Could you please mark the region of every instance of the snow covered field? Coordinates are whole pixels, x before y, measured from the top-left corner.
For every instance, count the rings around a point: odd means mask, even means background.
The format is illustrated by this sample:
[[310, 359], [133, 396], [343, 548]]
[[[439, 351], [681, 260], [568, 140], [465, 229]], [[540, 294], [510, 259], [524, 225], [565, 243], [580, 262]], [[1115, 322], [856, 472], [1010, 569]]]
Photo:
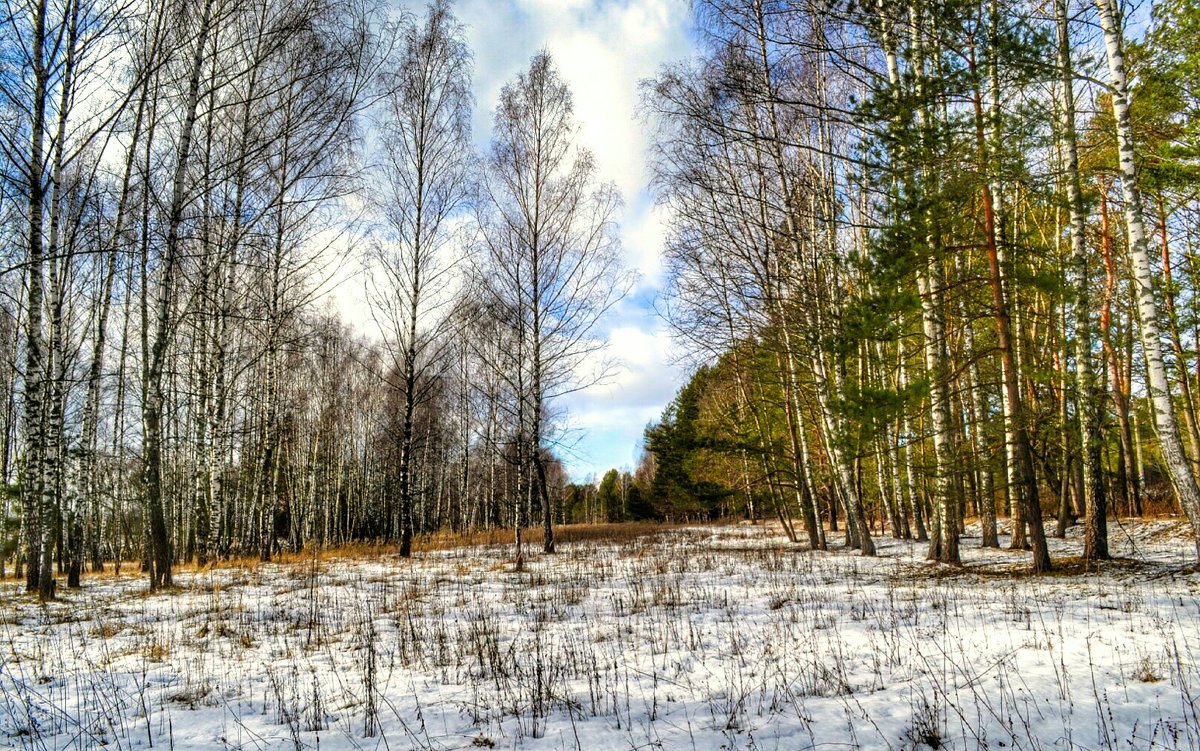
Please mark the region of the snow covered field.
[[[327, 749], [820, 749], [985, 748], [1059, 749], [1200, 748], [1200, 581], [1179, 524], [1160, 521], [1113, 527], [1113, 551], [1122, 558], [1092, 572], [1062, 558], [1063, 573], [1034, 579], [1023, 574], [1027, 554], [978, 550], [977, 539], [964, 539], [964, 570], [927, 565], [923, 546], [880, 539], [880, 558], [871, 560], [840, 550], [818, 555], [789, 548], [775, 528], [746, 526], [676, 529], [621, 542], [567, 544], [553, 557], [534, 556], [526, 574], [510, 573], [508, 547], [492, 546], [423, 553], [410, 562], [391, 557], [324, 559], [177, 574], [178, 590], [147, 596], [142, 578], [99, 576], [45, 608], [22, 596], [12, 579], [0, 586], [0, 746], [20, 748]], [[1065, 544], [1053, 541], [1059, 558], [1079, 551], [1078, 529]]]

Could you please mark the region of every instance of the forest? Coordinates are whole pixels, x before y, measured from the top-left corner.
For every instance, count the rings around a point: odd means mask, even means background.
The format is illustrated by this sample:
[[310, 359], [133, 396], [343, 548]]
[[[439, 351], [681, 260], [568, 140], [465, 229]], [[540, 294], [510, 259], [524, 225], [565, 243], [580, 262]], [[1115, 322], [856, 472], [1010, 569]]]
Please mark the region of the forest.
[[[0, 747], [35, 749], [617, 749], [1079, 749], [1196, 750], [1200, 737], [1200, 116], [1200, 0], [562, 0], [405, 0], [7, 0], [0, 21], [0, 633]], [[633, 466], [578, 477], [572, 408], [651, 360], [611, 345], [632, 311], [669, 332], [677, 383], [646, 369], [661, 400], [636, 419]], [[605, 162], [619, 140], [646, 183], [634, 197]], [[620, 65], [643, 55], [640, 81], [620, 92], [596, 61]], [[626, 233], [633, 203], [661, 218], [661, 232]], [[590, 121], [637, 105], [635, 124]]]
[[[847, 545], [873, 555], [873, 534], [929, 541], [929, 559], [957, 564], [965, 518], [978, 519], [982, 546], [998, 547], [998, 517], [1009, 517], [1011, 548], [1031, 550], [1033, 571], [1051, 570], [1045, 537], [1084, 524], [1083, 558], [1108, 558], [1108, 517], [1181, 513], [1200, 530], [1197, 316], [1196, 85], [1200, 4], [1170, 1], [1132, 9], [1115, 4], [989, 2], [840, 4], [700, 3], [703, 55], [648, 82], [645, 94], [657, 131], [656, 182], [673, 215], [664, 310], [675, 334], [701, 366], [646, 436], [648, 490], [659, 507], [677, 515], [740, 512], [777, 518], [790, 540], [823, 549], [841, 521]], [[1144, 32], [1132, 39], [1125, 30], [1136, 22]]]
[[[614, 217], [621, 200], [581, 140], [570, 88], [545, 50], [500, 91], [486, 150], [471, 145], [473, 52], [448, 1], [415, 14], [349, 0], [182, 0], [160, 6], [83, 0], [32, 0], [8, 5], [2, 38], [4, 291], [0, 313], [4, 538], [0, 559], [44, 599], [56, 595], [56, 572], [77, 587], [82, 573], [136, 560], [154, 588], [169, 585], [174, 565], [367, 541], [393, 543], [408, 557], [415, 538], [444, 530], [514, 529], [519, 569], [525, 529], [538, 528], [545, 553], [553, 552], [556, 524], [603, 520], [775, 519], [789, 540], [822, 550], [836, 531], [867, 556], [879, 534], [928, 541], [930, 559], [956, 564], [967, 518], [979, 519], [982, 545], [995, 546], [1007, 517], [1012, 548], [1031, 550], [1033, 571], [1052, 569], [1046, 538], [1082, 522], [1085, 559], [1107, 558], [1109, 517], [1180, 513], [1200, 526], [1200, 378], [1194, 109], [1200, 6], [1169, 0], [1147, 7], [1006, 0], [893, 2], [694, 2], [695, 56], [663, 68], [640, 88], [655, 194], [670, 215], [659, 309], [696, 372], [646, 435], [641, 467], [618, 477], [620, 505], [569, 479], [554, 448], [563, 426], [562, 397], [604, 378], [599, 322], [635, 281], [621, 263]], [[362, 264], [373, 330], [357, 328], [325, 296], [338, 265]]]
[[[502, 92], [487, 153], [475, 154], [470, 141], [472, 56], [449, 3], [434, 3], [420, 16], [342, 0], [151, 3], [63, 0], [10, 5], [3, 30], [5, 272], [3, 285], [5, 539], [3, 555], [44, 599], [55, 595], [55, 569], [77, 587], [82, 572], [139, 560], [153, 588], [170, 585], [173, 565], [251, 554], [268, 561], [281, 550], [386, 539], [407, 556], [415, 534], [441, 529], [545, 524], [547, 550], [564, 471], [549, 449], [553, 401], [589, 379], [582, 362], [602, 344], [592, 333], [596, 321], [627, 288], [610, 217], [620, 198], [596, 177], [594, 159], [577, 141], [571, 94], [548, 54], [540, 53]], [[355, 330], [325, 298], [337, 265], [363, 264], [374, 335]]]

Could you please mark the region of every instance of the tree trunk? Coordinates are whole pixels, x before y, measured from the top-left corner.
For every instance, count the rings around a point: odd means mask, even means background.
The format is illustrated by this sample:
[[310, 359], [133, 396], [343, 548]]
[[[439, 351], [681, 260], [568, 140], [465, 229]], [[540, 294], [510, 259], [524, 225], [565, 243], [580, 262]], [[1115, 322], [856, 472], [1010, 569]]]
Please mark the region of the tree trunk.
[[[935, 486], [928, 558], [945, 563], [960, 564], [959, 545], [956, 522], [957, 509], [953, 491], [955, 463], [953, 440], [953, 427], [950, 412], [948, 359], [942, 298], [941, 243], [929, 211], [922, 218], [925, 225], [925, 256], [917, 262], [917, 286], [921, 301], [924, 360], [930, 383], [930, 410], [935, 459]], [[921, 151], [928, 149], [928, 112], [923, 100], [924, 92], [925, 60], [923, 14], [917, 3], [909, 3], [910, 25], [913, 51], [919, 139]], [[933, 186], [918, 181], [932, 182], [933, 175], [918, 173], [912, 176], [913, 183], [909, 191], [922, 190], [931, 191]]]
[[1076, 414], [1079, 428], [1083, 502], [1085, 515], [1085, 558], [1108, 558], [1107, 525], [1107, 496], [1103, 480], [1100, 399], [1091, 364], [1093, 343], [1089, 288], [1089, 272], [1085, 240], [1086, 220], [1079, 166], [1075, 121], [1074, 76], [1071, 55], [1067, 0], [1056, 0], [1055, 9], [1058, 44], [1058, 57], [1061, 79], [1061, 134], [1066, 160], [1066, 181], [1070, 219], [1071, 256], [1074, 274]]
[[[151, 548], [150, 587], [154, 589], [171, 585], [172, 552], [163, 509], [163, 411], [164, 405], [163, 378], [174, 303], [174, 287], [178, 282], [180, 232], [186, 203], [185, 184], [197, 114], [204, 51], [211, 25], [214, 0], [204, 0], [204, 4], [189, 79], [183, 126], [178, 143], [177, 160], [172, 181], [170, 211], [167, 220], [167, 233], [159, 278], [160, 286], [154, 335], [149, 345], [144, 373], [144, 399], [143, 420], [144, 442], [144, 477], [146, 497], [146, 520]], [[149, 321], [143, 320], [143, 338]], [[149, 293], [143, 288], [143, 299]], [[148, 306], [143, 302], [144, 311]]]
[[1126, 75], [1120, 17], [1114, 0], [1097, 0], [1109, 65], [1122, 189], [1125, 200], [1125, 215], [1132, 277], [1136, 290], [1138, 316], [1141, 324], [1142, 346], [1147, 376], [1147, 385], [1163, 458], [1179, 504], [1191, 523], [1197, 558], [1200, 559], [1200, 489], [1188, 461], [1181, 439], [1163, 358], [1157, 301], [1155, 297], [1135, 159], [1135, 151], [1129, 108], [1130, 99]]
[[43, 0], [35, 5], [33, 37], [30, 44], [34, 89], [30, 127], [31, 143], [28, 161], [28, 217], [27, 251], [28, 255], [25, 373], [24, 380], [24, 414], [26, 445], [22, 491], [26, 562], [26, 589], [47, 599], [54, 592], [42, 590], [43, 582], [51, 573], [42, 571], [43, 528], [49, 525], [49, 511], [53, 503], [52, 488], [46, 487], [44, 479], [45, 448], [45, 397], [47, 376], [42, 326], [43, 308], [45, 178], [43, 172], [47, 88], [49, 75], [46, 66], [46, 42], [47, 2]]
[[1163, 296], [1167, 317], [1167, 332], [1174, 357], [1181, 392], [1180, 409], [1183, 419], [1184, 427], [1188, 440], [1189, 458], [1194, 466], [1200, 463], [1200, 428], [1197, 423], [1196, 407], [1190, 381], [1186, 353], [1182, 345], [1175, 301], [1175, 294], [1167, 222], [1167, 215], [1163, 198], [1160, 193], [1158, 200], [1159, 228], [1162, 259], [1163, 289]]

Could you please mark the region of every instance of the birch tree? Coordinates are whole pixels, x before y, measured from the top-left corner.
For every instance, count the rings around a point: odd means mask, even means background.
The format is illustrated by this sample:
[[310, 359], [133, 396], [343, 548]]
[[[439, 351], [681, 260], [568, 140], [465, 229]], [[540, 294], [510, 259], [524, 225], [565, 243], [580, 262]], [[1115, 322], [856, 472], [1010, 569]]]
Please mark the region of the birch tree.
[[[69, 265], [58, 250], [66, 227], [63, 213], [70, 189], [68, 176], [85, 174], [81, 162], [94, 158], [94, 148], [120, 113], [126, 98], [103, 82], [111, 64], [117, 26], [127, 12], [125, 5], [99, 6], [83, 0], [55, 3], [45, 0], [30, 0], [9, 5], [0, 24], [0, 36], [15, 72], [0, 79], [0, 103], [13, 118], [0, 135], [0, 149], [7, 164], [4, 174], [22, 205], [25, 288], [23, 418], [25, 445], [22, 490], [26, 587], [46, 599], [55, 595], [52, 561], [53, 533], [61, 506], [65, 440], [62, 416], [64, 399], [62, 375], [62, 308]], [[95, 91], [87, 107], [79, 106], [80, 93]], [[54, 368], [56, 346], [60, 356]]]
[[1181, 437], [1163, 355], [1158, 304], [1155, 295], [1141, 193], [1139, 189], [1136, 153], [1130, 114], [1130, 91], [1124, 54], [1123, 18], [1115, 0], [1096, 0], [1107, 55], [1117, 148], [1118, 164], [1124, 207], [1130, 269], [1136, 293], [1136, 306], [1141, 332], [1141, 342], [1147, 377], [1147, 385], [1156, 428], [1165, 464], [1176, 496], [1192, 527], [1197, 555], [1200, 559], [1200, 489], [1188, 461]]
[[518, 476], [526, 465], [532, 472], [533, 500], [541, 509], [545, 553], [555, 552], [551, 502], [546, 471], [554, 401], [598, 377], [579, 371], [589, 357], [599, 354], [604, 343], [593, 335], [599, 319], [629, 287], [621, 268], [612, 219], [620, 201], [613, 186], [597, 183], [595, 157], [579, 144], [571, 94], [547, 52], [535, 54], [528, 69], [502, 89], [496, 113], [485, 181], [490, 214], [482, 230], [492, 282], [488, 287], [516, 329], [519, 363], [512, 384], [518, 404], [515, 446]]
[[1060, 95], [1061, 140], [1065, 158], [1065, 179], [1069, 216], [1069, 231], [1074, 281], [1075, 343], [1075, 385], [1083, 485], [1082, 489], [1086, 518], [1084, 557], [1091, 559], [1107, 559], [1107, 497], [1103, 477], [1099, 395], [1092, 370], [1093, 342], [1090, 301], [1090, 273], [1086, 245], [1086, 218], [1079, 164], [1074, 78], [1067, 0], [1055, 0], [1055, 9], [1058, 63], [1060, 71]]
[[430, 5], [422, 24], [408, 20], [402, 33], [403, 49], [396, 69], [387, 82], [389, 90], [383, 122], [382, 213], [388, 224], [387, 236], [377, 244], [372, 255], [376, 272], [372, 282], [371, 300], [376, 319], [384, 329], [399, 383], [400, 411], [398, 484], [400, 511], [400, 555], [411, 555], [413, 531], [414, 413], [427, 398], [433, 372], [444, 360], [437, 355], [451, 340], [445, 307], [454, 300], [445, 290], [453, 281], [456, 251], [455, 215], [465, 206], [471, 188], [470, 95], [470, 54], [463, 40], [464, 31], [445, 1]]

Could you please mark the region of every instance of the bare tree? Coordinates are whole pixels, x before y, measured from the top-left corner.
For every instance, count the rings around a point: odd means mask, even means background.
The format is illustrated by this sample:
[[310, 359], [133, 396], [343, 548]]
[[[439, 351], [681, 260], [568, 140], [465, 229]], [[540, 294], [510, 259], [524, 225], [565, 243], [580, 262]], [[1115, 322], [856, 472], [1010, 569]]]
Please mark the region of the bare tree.
[[[484, 214], [483, 235], [491, 281], [487, 288], [512, 318], [517, 332], [518, 365], [513, 386], [518, 403], [515, 445], [519, 476], [526, 461], [532, 469], [534, 498], [541, 506], [545, 553], [554, 552], [551, 503], [546, 473], [546, 451], [553, 400], [595, 379], [578, 371], [588, 357], [599, 352], [604, 343], [593, 335], [600, 317], [623, 295], [629, 284], [621, 270], [612, 219], [620, 199], [611, 185], [597, 185], [595, 162], [590, 152], [578, 145], [571, 93], [546, 52], [533, 57], [529, 69], [502, 89], [496, 112], [486, 180], [488, 207]], [[522, 563], [518, 542], [517, 566]]]
[[[121, 4], [105, 7], [81, 0], [57, 3], [46, 0], [30, 0], [8, 5], [0, 23], [0, 39], [11, 54], [14, 73], [0, 79], [0, 105], [11, 118], [0, 136], [0, 150], [7, 165], [4, 171], [22, 205], [25, 284], [24, 422], [26, 447], [23, 471], [23, 495], [27, 588], [45, 598], [53, 597], [52, 538], [61, 509], [65, 438], [63, 421], [65, 350], [63, 327], [70, 252], [78, 248], [62, 241], [70, 233], [63, 211], [74, 188], [91, 172], [81, 164], [95, 160], [94, 147], [121, 110], [128, 97], [112, 91], [103, 78], [116, 45], [114, 31], [128, 8]], [[87, 106], [80, 105], [82, 91], [93, 93]]]
[[414, 413], [429, 395], [431, 370], [446, 361], [437, 355], [451, 341], [444, 309], [453, 299], [446, 291], [456, 267], [453, 220], [469, 196], [472, 161], [470, 139], [470, 53], [464, 41], [464, 30], [444, 0], [429, 5], [422, 24], [407, 18], [402, 33], [402, 51], [395, 71], [389, 75], [385, 114], [381, 126], [383, 147], [382, 188], [376, 201], [388, 227], [385, 236], [373, 247], [370, 300], [377, 320], [383, 329], [399, 382], [400, 410], [398, 474], [401, 556], [411, 555], [413, 532]]

